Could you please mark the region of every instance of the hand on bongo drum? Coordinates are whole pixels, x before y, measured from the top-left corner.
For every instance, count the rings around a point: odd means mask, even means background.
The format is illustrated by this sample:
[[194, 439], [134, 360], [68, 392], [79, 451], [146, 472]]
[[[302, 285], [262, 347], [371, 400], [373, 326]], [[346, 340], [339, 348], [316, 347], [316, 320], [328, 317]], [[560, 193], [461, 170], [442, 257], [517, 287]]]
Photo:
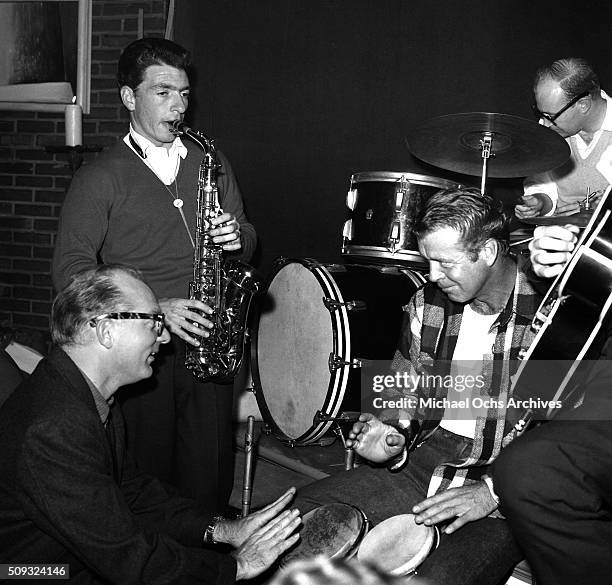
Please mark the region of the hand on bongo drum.
[[381, 463], [397, 456], [403, 449], [405, 445], [405, 437], [399, 433], [395, 428], [382, 422], [373, 415], [369, 413], [362, 413], [359, 418], [358, 422], [354, 423], [352, 428], [348, 435], [347, 446], [353, 447], [356, 453], [372, 462]]
[[433, 525], [455, 518], [457, 518], [441, 531], [448, 535], [467, 523], [484, 518], [494, 511], [498, 506], [494, 500], [488, 487], [483, 480], [476, 483], [446, 490], [426, 499], [413, 507], [412, 511], [416, 515], [415, 520], [418, 524]]
[[293, 534], [300, 524], [300, 516], [296, 509], [284, 512], [251, 534], [237, 550], [232, 553], [236, 560], [237, 564], [236, 581], [253, 578], [269, 568], [272, 564], [281, 554], [293, 546], [299, 540], [299, 534]]
[[261, 510], [239, 520], [224, 520], [219, 523], [218, 528], [215, 532], [215, 540], [231, 544], [238, 549], [231, 554], [235, 557], [237, 564], [237, 571], [236, 580], [253, 578], [271, 566], [278, 557], [296, 543], [299, 538], [299, 534], [293, 534], [300, 524], [301, 520], [298, 509], [284, 510], [295, 495], [295, 488], [291, 488], [278, 499]]
[[[236, 548], [240, 546], [254, 533], [276, 517], [289, 505], [295, 495], [296, 489], [293, 486], [275, 501], [263, 508], [243, 518], [234, 520], [224, 519], [221, 521], [215, 531], [214, 536], [216, 541], [229, 544]], [[282, 514], [291, 514], [292, 516], [299, 517], [299, 510], [290, 510]]]

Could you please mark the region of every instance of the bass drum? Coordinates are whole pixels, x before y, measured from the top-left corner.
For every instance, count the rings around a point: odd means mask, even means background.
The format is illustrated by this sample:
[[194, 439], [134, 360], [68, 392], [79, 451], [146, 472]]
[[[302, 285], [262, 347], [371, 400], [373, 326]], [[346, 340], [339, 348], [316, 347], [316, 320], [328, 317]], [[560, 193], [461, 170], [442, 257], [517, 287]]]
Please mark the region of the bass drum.
[[268, 283], [267, 293], [258, 300], [252, 337], [251, 356], [253, 384], [258, 405], [264, 419], [278, 438], [291, 445], [305, 445], [318, 441], [328, 430], [333, 422], [315, 419], [317, 412], [334, 418], [342, 411], [360, 410], [360, 360], [391, 360], [396, 349], [402, 321], [402, 308], [425, 279], [422, 275], [407, 268], [357, 265], [322, 264], [314, 260], [281, 259], [277, 263]]
[[343, 229], [342, 253], [347, 261], [367, 261], [381, 263], [405, 264], [424, 268], [426, 262], [419, 253], [416, 239], [412, 231], [426, 200], [439, 190], [460, 188], [459, 184], [439, 178], [419, 174], [377, 171], [352, 174], [346, 204], [351, 214]]

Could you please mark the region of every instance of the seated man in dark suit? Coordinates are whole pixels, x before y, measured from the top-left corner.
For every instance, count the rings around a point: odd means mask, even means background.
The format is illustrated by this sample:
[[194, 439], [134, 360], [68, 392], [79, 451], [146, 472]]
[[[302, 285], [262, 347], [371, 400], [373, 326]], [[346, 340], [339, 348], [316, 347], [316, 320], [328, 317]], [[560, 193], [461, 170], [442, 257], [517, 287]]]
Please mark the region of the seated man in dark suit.
[[[292, 534], [300, 522], [297, 510], [284, 510], [293, 495], [293, 489], [261, 511], [240, 520], [225, 520], [198, 512], [193, 502], [168, 493], [157, 480], [139, 473], [126, 450], [122, 415], [113, 395], [122, 386], [152, 376], [152, 364], [161, 344], [169, 340], [157, 299], [136, 271], [125, 267], [106, 265], [77, 275], [53, 303], [51, 333], [56, 346], [51, 353], [6, 401], [0, 412], [0, 564], [69, 564], [70, 582], [127, 584], [132, 583], [230, 583], [259, 574], [299, 538]], [[231, 554], [218, 552], [208, 545], [225, 542], [235, 548]]]

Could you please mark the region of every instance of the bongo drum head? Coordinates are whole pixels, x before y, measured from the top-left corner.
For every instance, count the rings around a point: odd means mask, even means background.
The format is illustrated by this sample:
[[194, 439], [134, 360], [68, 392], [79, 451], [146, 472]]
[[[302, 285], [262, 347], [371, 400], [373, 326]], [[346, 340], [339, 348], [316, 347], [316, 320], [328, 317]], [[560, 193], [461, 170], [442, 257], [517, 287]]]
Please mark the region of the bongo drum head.
[[414, 514], [403, 514], [389, 518], [374, 527], [366, 536], [360, 546], [357, 555], [358, 560], [370, 562], [379, 569], [394, 575], [406, 575], [415, 570], [428, 555], [434, 544], [436, 533], [435, 529], [429, 526], [416, 524]]
[[304, 515], [302, 519], [303, 526], [300, 532], [300, 540], [295, 548], [288, 553], [283, 559], [282, 564], [286, 564], [297, 559], [301, 560], [321, 555], [331, 558], [347, 558], [353, 555], [361, 542], [367, 529], [367, 519], [361, 510], [351, 505], [340, 503], [335, 503], [322, 506], [311, 511]]

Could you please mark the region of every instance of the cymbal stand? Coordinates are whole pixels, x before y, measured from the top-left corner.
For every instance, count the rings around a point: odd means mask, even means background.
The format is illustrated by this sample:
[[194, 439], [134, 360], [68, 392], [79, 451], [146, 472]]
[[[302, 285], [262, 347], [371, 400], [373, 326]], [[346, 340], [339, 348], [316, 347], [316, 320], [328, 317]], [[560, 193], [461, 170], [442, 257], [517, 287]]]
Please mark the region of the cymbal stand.
[[481, 156], [483, 160], [482, 175], [480, 192], [481, 190], [481, 195], [485, 196], [485, 188], [488, 172], [488, 165], [489, 159], [496, 155], [492, 152], [492, 132], [484, 132], [480, 141]]

